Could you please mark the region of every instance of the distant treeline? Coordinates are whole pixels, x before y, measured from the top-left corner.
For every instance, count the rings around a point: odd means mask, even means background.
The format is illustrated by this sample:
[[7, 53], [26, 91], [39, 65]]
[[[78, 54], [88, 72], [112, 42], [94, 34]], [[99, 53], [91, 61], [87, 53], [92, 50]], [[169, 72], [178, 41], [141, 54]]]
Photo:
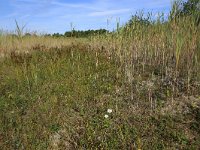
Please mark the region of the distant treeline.
[[96, 30], [88, 30], [84, 31], [76, 30], [68, 31], [63, 34], [58, 33], [50, 34], [46, 34], [45, 36], [61, 37], [86, 37], [94, 35], [99, 35], [104, 34], [109, 32], [108, 30], [104, 29], [100, 29]]
[[[101, 35], [107, 33], [111, 33], [111, 32], [105, 29], [100, 29], [96, 30], [85, 30], [87, 31], [76, 30], [68, 31], [63, 34], [59, 33], [47, 34], [37, 34], [37, 32], [27, 32], [22, 35], [22, 37], [29, 37], [38, 36], [53, 37], [76, 37], [78, 38], [81, 37], [79, 38], [83, 37], [87, 37], [95, 35]], [[5, 35], [9, 35], [13, 37], [19, 37], [19, 34], [12, 33], [8, 33]], [[0, 34], [1, 36], [1, 31]], [[2, 34], [3, 36], [3, 31]]]

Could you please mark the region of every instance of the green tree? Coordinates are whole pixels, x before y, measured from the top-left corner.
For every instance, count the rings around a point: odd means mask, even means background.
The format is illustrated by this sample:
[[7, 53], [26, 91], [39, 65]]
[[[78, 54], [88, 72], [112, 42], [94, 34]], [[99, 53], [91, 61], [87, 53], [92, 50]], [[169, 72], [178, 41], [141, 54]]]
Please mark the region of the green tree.
[[200, 0], [188, 0], [188, 1], [183, 3], [183, 7], [181, 11], [182, 14], [185, 15], [192, 15], [200, 12]]
[[189, 0], [185, 1], [179, 0], [175, 0], [177, 1], [174, 1], [170, 16], [170, 19], [174, 19], [176, 18], [189, 16], [194, 17], [196, 24], [199, 25], [200, 21], [200, 0]]

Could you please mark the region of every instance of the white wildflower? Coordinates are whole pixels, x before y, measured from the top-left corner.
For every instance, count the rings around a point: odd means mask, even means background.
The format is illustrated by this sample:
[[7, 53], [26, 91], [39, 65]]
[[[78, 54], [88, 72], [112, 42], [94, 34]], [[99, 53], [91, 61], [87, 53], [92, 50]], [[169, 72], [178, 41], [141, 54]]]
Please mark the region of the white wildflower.
[[107, 111], [108, 113], [112, 113], [112, 109], [108, 109]]
[[106, 115], [103, 116], [106, 118], [110, 117], [106, 114]]

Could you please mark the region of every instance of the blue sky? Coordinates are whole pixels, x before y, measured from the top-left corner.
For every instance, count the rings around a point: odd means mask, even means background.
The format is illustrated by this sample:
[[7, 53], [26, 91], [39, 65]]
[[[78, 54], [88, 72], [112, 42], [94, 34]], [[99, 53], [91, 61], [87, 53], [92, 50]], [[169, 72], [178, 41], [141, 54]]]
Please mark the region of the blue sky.
[[137, 11], [152, 12], [154, 16], [159, 12], [164, 12], [166, 15], [169, 11], [171, 6], [171, 0], [0, 0], [0, 29], [15, 31], [15, 19], [18, 21], [19, 25], [26, 25], [26, 31], [36, 31], [46, 33], [52, 33], [56, 32], [63, 33], [70, 30], [72, 24], [75, 29], [79, 30], [96, 29], [103, 28], [111, 30], [116, 27], [116, 22], [120, 20], [121, 24], [125, 23], [130, 17], [132, 15]]

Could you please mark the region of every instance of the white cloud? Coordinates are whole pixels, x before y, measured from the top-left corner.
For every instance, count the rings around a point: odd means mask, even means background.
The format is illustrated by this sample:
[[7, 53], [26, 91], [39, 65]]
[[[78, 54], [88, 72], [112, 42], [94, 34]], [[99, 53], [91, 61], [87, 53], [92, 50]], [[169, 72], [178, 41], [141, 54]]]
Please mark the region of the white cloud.
[[54, 1], [50, 4], [56, 5], [60, 7], [65, 7], [78, 8], [92, 8], [90, 7], [89, 7], [85, 4], [79, 4], [81, 3], [75, 4], [67, 3], [55, 1]]
[[130, 12], [130, 9], [118, 9], [114, 10], [110, 10], [100, 11], [92, 12], [88, 15], [91, 16], [105, 16], [114, 15], [121, 14], [125, 13]]

